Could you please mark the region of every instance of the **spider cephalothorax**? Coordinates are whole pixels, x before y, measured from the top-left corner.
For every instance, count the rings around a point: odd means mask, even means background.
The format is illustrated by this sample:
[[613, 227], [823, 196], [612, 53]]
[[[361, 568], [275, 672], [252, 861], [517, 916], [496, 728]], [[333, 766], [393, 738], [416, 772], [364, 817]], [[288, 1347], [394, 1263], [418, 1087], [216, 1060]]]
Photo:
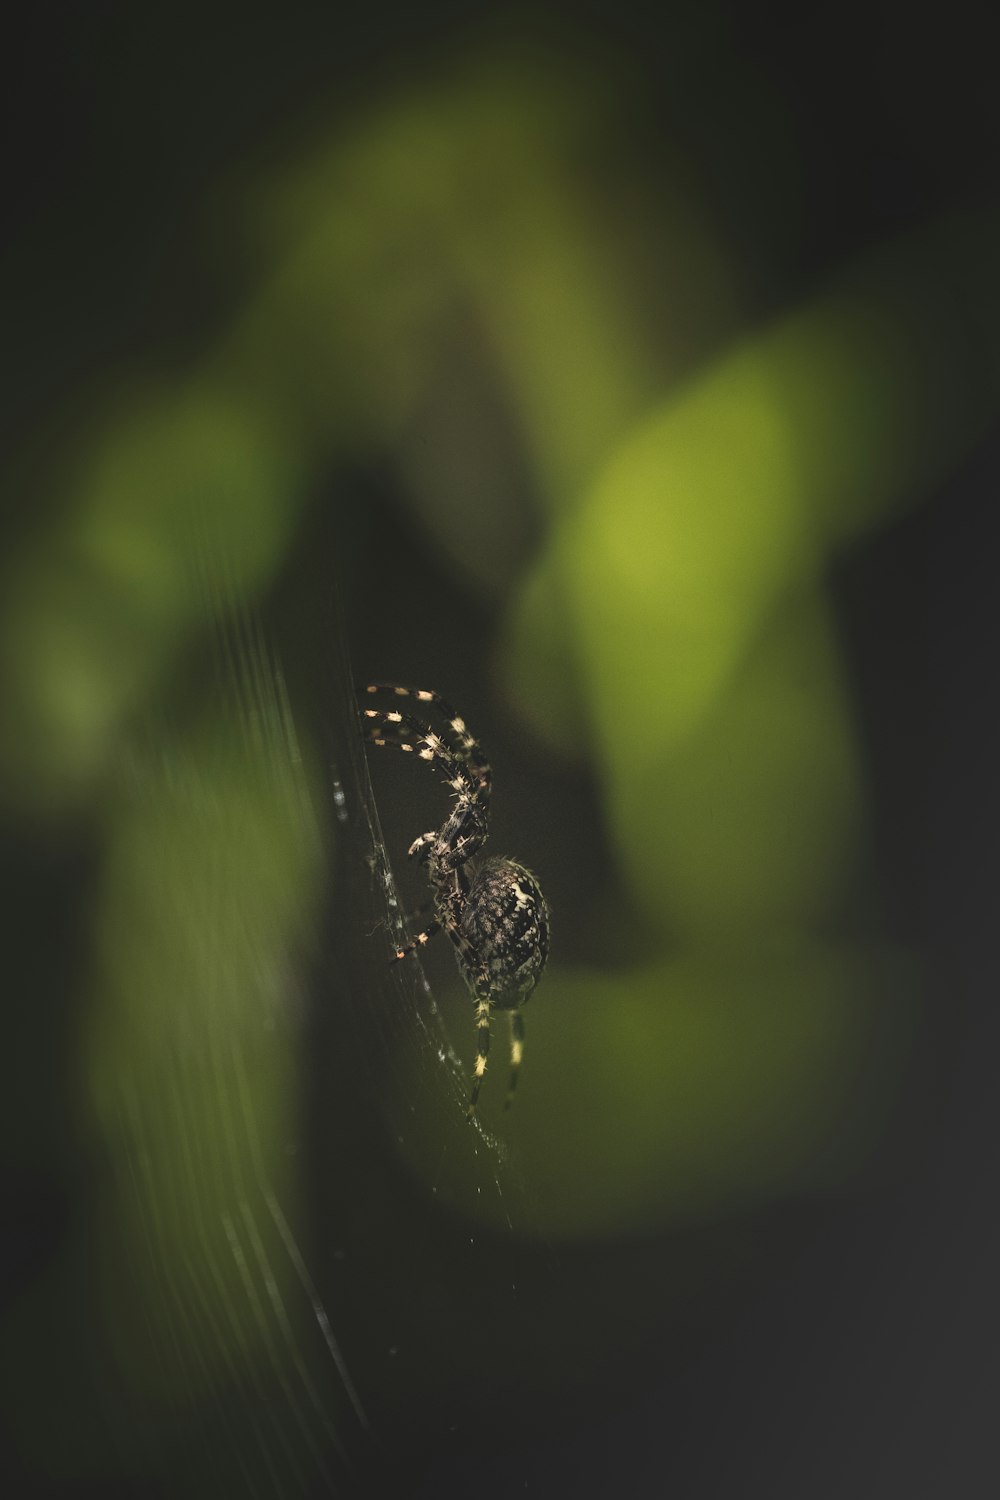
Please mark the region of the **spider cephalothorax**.
[[549, 918], [545, 900], [532, 873], [514, 861], [496, 856], [470, 864], [487, 839], [492, 773], [483, 751], [454, 710], [435, 692], [379, 683], [367, 686], [366, 694], [389, 694], [432, 705], [448, 724], [440, 735], [409, 713], [363, 708], [367, 740], [377, 745], [388, 745], [441, 765], [455, 799], [449, 816], [439, 830], [424, 833], [412, 842], [408, 852], [425, 866], [434, 894], [434, 921], [393, 954], [393, 963], [424, 946], [437, 931], [444, 930], [454, 945], [458, 963], [475, 1003], [478, 1046], [469, 1111], [475, 1110], [489, 1052], [491, 1011], [496, 1008], [511, 1013], [511, 1076], [508, 1105], [515, 1086], [523, 1050], [524, 1027], [520, 1011], [541, 976], [549, 953]]

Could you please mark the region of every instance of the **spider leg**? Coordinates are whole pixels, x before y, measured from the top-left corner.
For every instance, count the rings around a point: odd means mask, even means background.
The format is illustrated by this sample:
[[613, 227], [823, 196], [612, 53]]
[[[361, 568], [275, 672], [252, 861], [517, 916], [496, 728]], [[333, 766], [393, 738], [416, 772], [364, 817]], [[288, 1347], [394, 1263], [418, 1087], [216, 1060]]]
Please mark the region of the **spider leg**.
[[511, 1072], [509, 1085], [504, 1108], [509, 1109], [512, 1102], [518, 1079], [523, 1053], [525, 1031], [523, 1017], [519, 1010], [511, 1010], [510, 1015], [511, 1039]]
[[491, 769], [483, 751], [461, 717], [441, 695], [432, 690], [414, 689], [401, 685], [384, 682], [368, 684], [365, 691], [369, 694], [390, 693], [399, 698], [413, 698], [420, 702], [433, 705], [446, 721], [452, 736], [453, 747], [459, 756], [469, 761], [478, 781], [489, 785], [491, 778]]
[[490, 1025], [491, 1006], [488, 999], [478, 999], [476, 1003], [477, 1051], [471, 1094], [467, 1114], [470, 1119], [474, 1116], [482, 1083], [486, 1070], [491, 1038]]
[[389, 745], [428, 761], [439, 759], [447, 765], [460, 767], [464, 782], [468, 780], [468, 774], [459, 758], [430, 727], [409, 715], [370, 709], [361, 709], [362, 716], [365, 721], [366, 739], [380, 746]]
[[482, 846], [487, 834], [487, 821], [490, 786], [488, 767], [475, 778], [467, 760], [461, 757], [425, 724], [409, 715], [398, 712], [361, 709], [367, 740], [379, 746], [391, 746], [431, 762], [439, 759], [451, 772], [446, 780], [456, 799], [448, 818], [439, 831], [422, 834], [410, 847], [409, 854], [419, 856], [420, 862], [440, 860], [443, 868], [448, 869], [465, 862]]
[[[407, 852], [409, 857], [418, 856], [421, 863], [427, 859], [430, 851], [430, 847], [438, 837], [437, 831], [432, 830], [421, 835], [412, 843]], [[428, 853], [421, 853], [426, 849]]]
[[491, 773], [485, 761], [479, 766], [471, 766], [467, 758], [445, 742], [429, 726], [407, 714], [369, 709], [361, 709], [366, 740], [381, 747], [390, 746], [430, 762], [440, 761], [447, 770], [446, 783], [460, 800], [487, 807], [491, 790]]
[[435, 919], [411, 941], [399, 949], [395, 950], [393, 956], [389, 961], [390, 965], [404, 959], [410, 954], [425, 946], [434, 935], [441, 930], [441, 922]]

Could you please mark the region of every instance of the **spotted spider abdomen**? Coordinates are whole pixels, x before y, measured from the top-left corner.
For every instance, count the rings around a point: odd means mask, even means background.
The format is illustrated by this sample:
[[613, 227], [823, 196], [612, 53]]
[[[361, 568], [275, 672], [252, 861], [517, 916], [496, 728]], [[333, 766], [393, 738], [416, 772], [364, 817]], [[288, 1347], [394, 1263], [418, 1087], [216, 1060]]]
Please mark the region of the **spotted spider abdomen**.
[[472, 878], [460, 924], [469, 955], [474, 955], [474, 967], [468, 968], [466, 976], [477, 998], [486, 999], [499, 1009], [516, 1009], [529, 995], [542, 975], [549, 951], [549, 913], [535, 876], [523, 866], [507, 858], [491, 857], [483, 862]]

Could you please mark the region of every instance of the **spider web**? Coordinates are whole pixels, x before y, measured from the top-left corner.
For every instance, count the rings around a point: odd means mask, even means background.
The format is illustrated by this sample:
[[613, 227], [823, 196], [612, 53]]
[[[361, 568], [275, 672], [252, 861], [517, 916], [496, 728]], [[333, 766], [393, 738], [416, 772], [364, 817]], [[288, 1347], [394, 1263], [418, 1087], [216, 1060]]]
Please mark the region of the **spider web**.
[[[392, 1423], [420, 1360], [419, 1332], [409, 1327], [399, 1269], [408, 1230], [396, 1199], [437, 1199], [447, 1214], [492, 1195], [507, 1225], [521, 1196], [501, 1143], [465, 1118], [472, 1031], [465, 1000], [460, 1043], [417, 958], [392, 966], [385, 959], [404, 932], [403, 912], [375, 804], [338, 620], [327, 637], [322, 712], [293, 705], [281, 658], [261, 620], [229, 584], [224, 560], [201, 548], [202, 585], [214, 614], [216, 700], [204, 738], [161, 721], [131, 745], [122, 765], [118, 860], [129, 880], [138, 848], [161, 926], [153, 952], [162, 976], [104, 962], [107, 1014], [98, 1032], [93, 1096], [114, 1160], [114, 1185], [101, 1224], [115, 1378], [101, 1397], [124, 1472], [155, 1470], [165, 1493], [273, 1496], [360, 1493], [382, 1468]], [[475, 1280], [475, 1220], [454, 1234]]]

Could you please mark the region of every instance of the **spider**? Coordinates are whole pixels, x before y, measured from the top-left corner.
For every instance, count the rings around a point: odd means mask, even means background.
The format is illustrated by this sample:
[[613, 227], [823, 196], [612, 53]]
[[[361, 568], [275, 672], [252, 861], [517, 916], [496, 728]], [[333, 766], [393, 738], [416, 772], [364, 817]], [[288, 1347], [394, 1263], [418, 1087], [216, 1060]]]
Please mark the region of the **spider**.
[[468, 1110], [470, 1119], [475, 1113], [490, 1050], [492, 1010], [508, 1011], [511, 1029], [511, 1072], [506, 1104], [509, 1108], [516, 1085], [524, 1048], [524, 1026], [521, 1011], [543, 973], [549, 949], [549, 913], [534, 874], [511, 859], [495, 856], [470, 864], [487, 840], [492, 771], [483, 751], [458, 714], [436, 692], [377, 682], [366, 687], [366, 694], [388, 694], [432, 706], [448, 725], [440, 734], [409, 713], [362, 708], [366, 739], [377, 746], [392, 746], [430, 762], [439, 761], [454, 797], [451, 813], [439, 829], [420, 834], [407, 852], [425, 866], [433, 892], [433, 921], [393, 955], [392, 964], [425, 946], [442, 929], [454, 945], [458, 965], [475, 1005], [477, 1051]]

